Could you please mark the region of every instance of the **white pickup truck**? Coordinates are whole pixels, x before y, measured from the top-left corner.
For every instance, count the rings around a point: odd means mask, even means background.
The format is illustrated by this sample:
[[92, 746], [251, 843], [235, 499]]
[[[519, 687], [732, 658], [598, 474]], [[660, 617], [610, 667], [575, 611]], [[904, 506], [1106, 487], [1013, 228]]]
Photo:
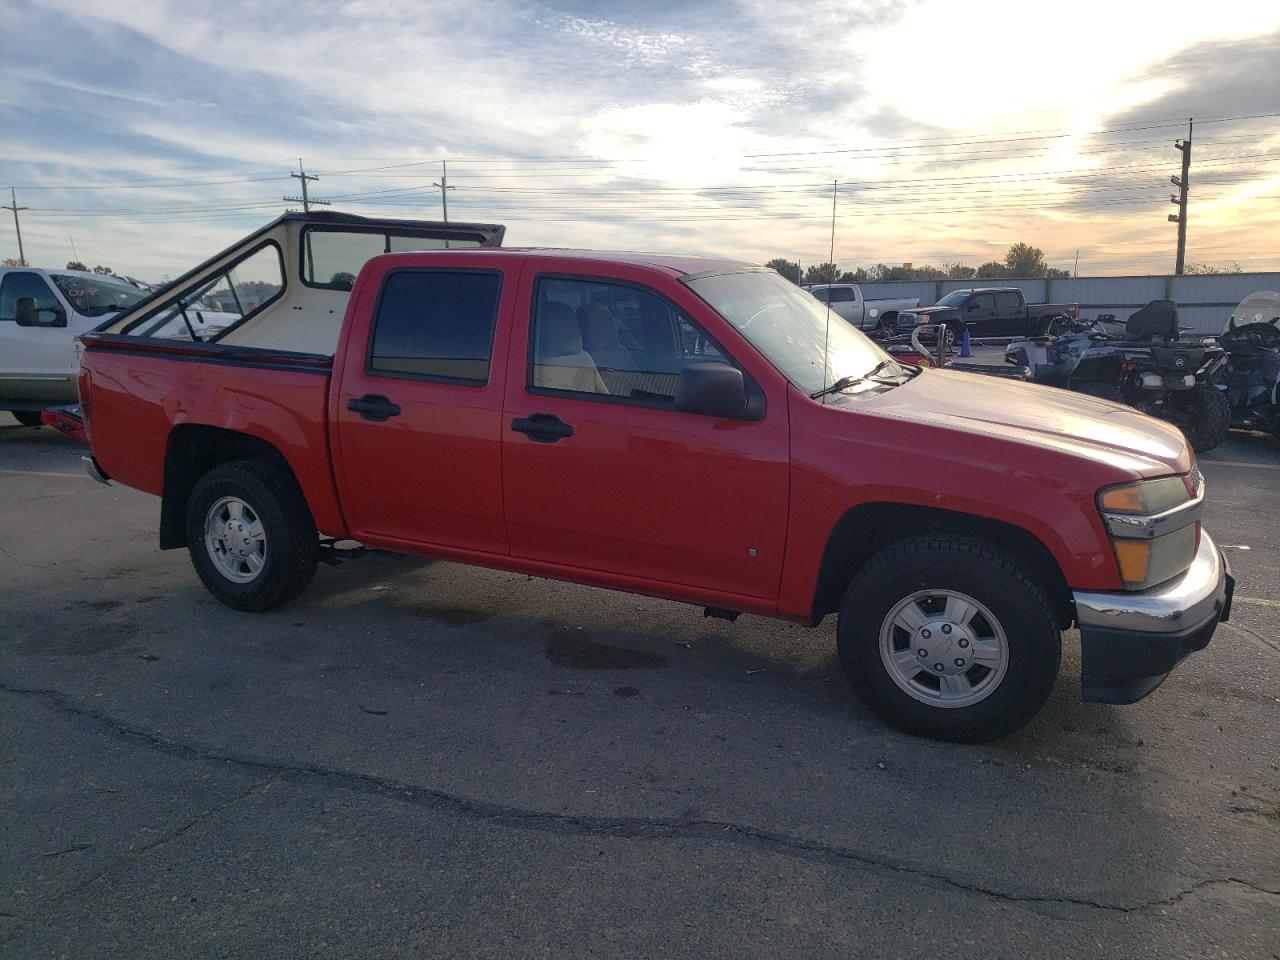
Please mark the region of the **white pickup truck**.
[[142, 299], [147, 292], [116, 277], [69, 270], [50, 270], [27, 267], [4, 267], [0, 269], [0, 410], [8, 410], [25, 426], [39, 426], [41, 408], [76, 403], [78, 362], [76, 340], [110, 316]]
[[829, 303], [831, 310], [854, 326], [865, 331], [878, 329], [888, 336], [895, 335], [899, 312], [918, 308], [920, 304], [919, 298], [865, 299], [859, 286], [853, 283], [812, 284], [804, 288], [822, 303]]

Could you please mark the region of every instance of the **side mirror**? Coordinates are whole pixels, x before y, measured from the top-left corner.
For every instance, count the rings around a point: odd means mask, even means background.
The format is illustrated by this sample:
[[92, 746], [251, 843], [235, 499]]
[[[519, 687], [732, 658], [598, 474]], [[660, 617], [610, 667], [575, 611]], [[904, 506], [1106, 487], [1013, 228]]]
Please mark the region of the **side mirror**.
[[674, 397], [675, 407], [678, 411], [722, 418], [747, 419], [747, 393], [742, 371], [725, 363], [713, 362], [704, 362], [685, 367], [679, 374]]
[[15, 320], [18, 326], [27, 327], [66, 327], [66, 314], [60, 305], [50, 309], [37, 310], [35, 299], [31, 297], [21, 297], [16, 300], [15, 307]]

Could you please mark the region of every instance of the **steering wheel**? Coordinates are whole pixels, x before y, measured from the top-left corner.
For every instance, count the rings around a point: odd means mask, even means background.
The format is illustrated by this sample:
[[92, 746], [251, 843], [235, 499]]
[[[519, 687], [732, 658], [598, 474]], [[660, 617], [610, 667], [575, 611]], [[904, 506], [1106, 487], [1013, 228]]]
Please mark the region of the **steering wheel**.
[[763, 314], [771, 310], [781, 308], [785, 306], [783, 302], [778, 302], [765, 305], [753, 314], [738, 328], [740, 331], [746, 329], [759, 317]]

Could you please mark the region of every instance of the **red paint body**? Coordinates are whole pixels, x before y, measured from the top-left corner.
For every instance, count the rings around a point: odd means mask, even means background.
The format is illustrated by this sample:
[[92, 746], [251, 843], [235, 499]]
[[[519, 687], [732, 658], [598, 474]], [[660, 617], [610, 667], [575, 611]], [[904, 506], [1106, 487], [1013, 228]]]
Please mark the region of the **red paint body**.
[[[914, 504], [987, 518], [1018, 526], [1046, 545], [1072, 589], [1121, 589], [1114, 558], [1094, 502], [1101, 486], [1190, 470], [1191, 456], [1178, 430], [1128, 410], [1076, 394], [984, 377], [927, 370], [906, 384], [859, 403], [814, 401], [790, 385], [736, 330], [680, 281], [680, 276], [726, 265], [700, 260], [507, 249], [387, 255], [369, 261], [352, 293], [333, 366], [301, 355], [101, 335], [86, 336], [81, 383], [94, 455], [103, 469], [121, 483], [160, 495], [169, 433], [182, 423], [216, 426], [272, 443], [295, 473], [321, 532], [375, 546], [796, 620], [810, 620], [824, 550], [836, 524], [847, 511], [869, 503]], [[542, 272], [622, 281], [645, 286], [678, 305], [725, 349], [765, 395], [766, 412], [760, 421], [738, 421], [570, 396], [531, 393], [526, 384], [531, 290]], [[372, 375], [365, 371], [365, 354], [378, 291], [389, 269], [411, 266], [484, 268], [504, 275], [489, 382], [473, 386]], [[552, 413], [574, 426], [574, 436], [549, 445], [510, 430], [510, 421], [537, 413]], [[402, 415], [378, 424], [347, 411], [348, 399], [383, 394], [402, 407]]]

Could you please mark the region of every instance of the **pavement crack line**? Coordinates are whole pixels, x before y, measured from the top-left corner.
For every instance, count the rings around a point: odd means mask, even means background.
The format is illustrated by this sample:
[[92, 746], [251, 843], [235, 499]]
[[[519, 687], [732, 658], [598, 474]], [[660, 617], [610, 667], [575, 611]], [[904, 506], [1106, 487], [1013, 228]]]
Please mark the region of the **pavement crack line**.
[[[847, 847], [728, 821], [694, 818], [605, 817], [530, 809], [453, 794], [439, 789], [302, 761], [289, 762], [188, 743], [123, 721], [79, 703], [59, 690], [19, 687], [0, 679], [0, 692], [39, 699], [50, 708], [116, 736], [142, 743], [154, 750], [186, 760], [232, 765], [270, 775], [274, 780], [335, 783], [353, 791], [499, 825], [541, 832], [642, 840], [696, 840], [739, 843], [790, 857], [837, 864], [853, 864], [938, 884], [983, 897], [1011, 903], [1078, 907], [1125, 914], [1174, 905], [1197, 893], [1217, 886], [1240, 887], [1280, 899], [1280, 889], [1271, 889], [1235, 876], [1202, 879], [1164, 898], [1123, 903], [1066, 895], [1021, 893], [961, 879], [920, 866]], [[256, 781], [251, 787], [136, 851], [132, 851], [54, 899], [62, 900], [127, 861], [170, 842], [273, 781]]]

